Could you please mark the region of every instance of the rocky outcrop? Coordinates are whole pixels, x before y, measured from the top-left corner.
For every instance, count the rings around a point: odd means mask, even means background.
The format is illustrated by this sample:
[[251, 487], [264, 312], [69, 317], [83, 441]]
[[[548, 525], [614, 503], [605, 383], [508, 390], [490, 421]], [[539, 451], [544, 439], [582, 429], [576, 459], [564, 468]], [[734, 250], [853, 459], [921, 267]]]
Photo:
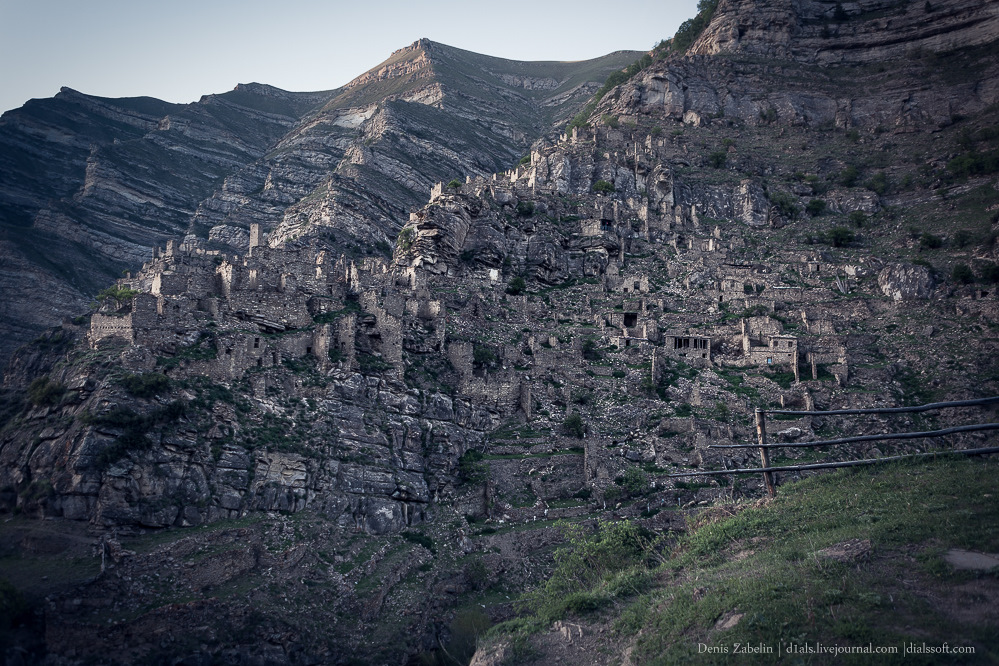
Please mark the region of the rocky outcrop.
[[[853, 4], [787, 1], [765, 4], [739, 0], [721, 1], [709, 26], [691, 48], [689, 58], [670, 58], [652, 67], [623, 88], [618, 101], [607, 109], [616, 114], [664, 115], [687, 124], [702, 124], [724, 119], [752, 125], [780, 124], [873, 128], [947, 127], [955, 118], [977, 113], [999, 100], [999, 72], [986, 47], [980, 53], [970, 46], [992, 43], [999, 32], [999, 15], [993, 5], [968, 0], [920, 5], [879, 1]], [[972, 78], [961, 74], [972, 62], [985, 70]]]
[[881, 270], [877, 277], [879, 287], [884, 295], [897, 302], [931, 298], [935, 283], [931, 270], [925, 266], [919, 265], [893, 264]]
[[974, 0], [928, 3], [899, 3], [888, 0], [865, 0], [858, 2], [834, 3], [815, 0], [781, 0], [761, 5], [750, 0], [721, 0], [709, 25], [688, 52], [697, 55], [740, 54], [821, 64], [873, 63], [906, 59], [922, 52], [942, 53], [993, 42], [999, 28], [999, 13], [994, 6]]

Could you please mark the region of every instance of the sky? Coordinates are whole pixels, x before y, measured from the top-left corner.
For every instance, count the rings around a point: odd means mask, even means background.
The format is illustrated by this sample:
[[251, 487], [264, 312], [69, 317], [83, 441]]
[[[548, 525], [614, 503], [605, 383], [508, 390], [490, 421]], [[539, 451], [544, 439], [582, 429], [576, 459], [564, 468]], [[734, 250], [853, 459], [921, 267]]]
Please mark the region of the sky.
[[420, 3], [391, 0], [320, 1], [316, 0], [172, 0], [164, 3], [147, 0], [0, 0], [0, 112], [19, 107], [29, 99], [54, 96], [62, 86], [102, 97], [150, 96], [176, 103], [194, 102], [205, 94], [226, 92], [239, 83], [260, 82], [293, 91], [329, 90], [342, 85], [386, 59], [394, 51], [423, 38], [483, 54], [518, 60], [584, 60], [619, 50], [647, 50], [674, 33], [681, 22], [695, 15], [697, 0], [572, 0], [511, 0]]

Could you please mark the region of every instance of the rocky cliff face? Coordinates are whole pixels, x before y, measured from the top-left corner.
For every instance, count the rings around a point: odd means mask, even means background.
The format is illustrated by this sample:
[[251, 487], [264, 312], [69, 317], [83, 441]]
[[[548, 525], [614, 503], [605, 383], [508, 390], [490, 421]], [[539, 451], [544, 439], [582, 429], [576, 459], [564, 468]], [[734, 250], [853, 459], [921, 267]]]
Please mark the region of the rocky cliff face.
[[659, 63], [623, 89], [608, 110], [623, 114], [665, 115], [685, 123], [736, 122], [759, 126], [774, 123], [901, 131], [947, 126], [960, 118], [982, 112], [999, 98], [993, 39], [999, 28], [999, 15], [989, 3], [961, 2], [930, 4], [876, 2], [860, 3], [785, 2], [759, 7], [754, 3], [721, 1], [709, 27], [690, 49], [691, 57]]

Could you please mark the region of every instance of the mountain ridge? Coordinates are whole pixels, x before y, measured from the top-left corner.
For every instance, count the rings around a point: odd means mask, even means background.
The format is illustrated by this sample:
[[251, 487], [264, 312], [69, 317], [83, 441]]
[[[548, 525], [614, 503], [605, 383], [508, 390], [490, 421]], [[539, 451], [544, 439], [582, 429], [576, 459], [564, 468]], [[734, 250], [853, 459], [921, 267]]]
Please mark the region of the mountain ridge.
[[[169, 238], [193, 233], [223, 247], [239, 247], [246, 242], [250, 222], [264, 223], [265, 231], [275, 227], [290, 208], [291, 215], [275, 238], [296, 235], [303, 223], [323, 225], [339, 216], [347, 222], [330, 229], [344, 235], [344, 248], [358, 252], [377, 243], [386, 253], [410, 206], [421, 204], [434, 181], [464, 172], [479, 174], [498, 170], [515, 161], [547, 126], [545, 119], [587, 93], [579, 86], [549, 111], [539, 112], [512, 126], [501, 111], [486, 112], [492, 119], [483, 127], [476, 105], [484, 101], [457, 90], [452, 96], [457, 106], [447, 119], [436, 119], [408, 103], [432, 107], [443, 93], [438, 87], [419, 93], [410, 81], [402, 86], [418, 94], [409, 101], [397, 100], [376, 82], [362, 83], [363, 73], [348, 87], [313, 93], [293, 93], [259, 83], [239, 84], [231, 91], [207, 95], [192, 104], [174, 104], [146, 97], [115, 100], [89, 96], [67, 88], [51, 100], [32, 100], [21, 108], [6, 112], [0, 122], [0, 240], [4, 248], [2, 288], [7, 297], [0, 312], [0, 358], [8, 358], [16, 347], [64, 317], [81, 315], [93, 294], [123, 272], [136, 267]], [[446, 123], [465, 128], [460, 149], [430, 156], [436, 145], [447, 145], [448, 137], [434, 128]], [[350, 114], [358, 101], [371, 110], [385, 97], [394, 110], [375, 119]], [[627, 54], [586, 62], [604, 75], [627, 61]], [[39, 288], [51, 294], [50, 307], [41, 311], [31, 305]], [[391, 141], [372, 159], [372, 149], [387, 130]], [[410, 140], [419, 133], [437, 137], [428, 144]], [[410, 165], [425, 161], [430, 171], [423, 176]], [[461, 65], [452, 59], [449, 76], [460, 75]], [[364, 139], [356, 140], [365, 123], [373, 128]], [[385, 197], [357, 196], [365, 191], [385, 192]], [[518, 95], [525, 113], [532, 106], [523, 95]], [[481, 62], [500, 62], [483, 55]], [[440, 44], [437, 50], [456, 52]]]

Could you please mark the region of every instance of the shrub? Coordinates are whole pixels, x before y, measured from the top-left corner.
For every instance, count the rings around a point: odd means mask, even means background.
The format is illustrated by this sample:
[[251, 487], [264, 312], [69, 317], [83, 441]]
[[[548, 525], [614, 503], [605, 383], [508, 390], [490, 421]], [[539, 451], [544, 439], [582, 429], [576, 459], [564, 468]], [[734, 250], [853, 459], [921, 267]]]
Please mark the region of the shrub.
[[956, 247], [963, 248], [971, 244], [975, 241], [975, 234], [966, 229], [961, 229], [956, 231], [953, 237], [953, 242]]
[[524, 156], [523, 156], [517, 164], [521, 166], [528, 165], [531, 163], [531, 156], [532, 155], [528, 154]]
[[[460, 189], [464, 183], [458, 179], [451, 179], [447, 184], [448, 188], [456, 189]], [[528, 160], [530, 159], [528, 155]]]
[[436, 548], [432, 539], [428, 536], [419, 532], [410, 531], [406, 531], [402, 533], [403, 539], [419, 545], [425, 548], [433, 554], [436, 554]]
[[640, 495], [646, 492], [649, 488], [649, 475], [642, 469], [635, 467], [630, 467], [624, 474], [620, 485], [632, 495]]
[[483, 460], [483, 454], [476, 450], [468, 450], [459, 458], [459, 475], [464, 483], [472, 484], [476, 484], [484, 482], [489, 478], [489, 467]]
[[65, 386], [58, 382], [51, 381], [48, 376], [41, 376], [32, 381], [28, 388], [27, 392], [29, 401], [37, 407], [48, 406], [53, 406], [59, 403], [63, 395], [66, 391]]
[[845, 168], [840, 174], [838, 180], [839, 184], [845, 187], [853, 187], [859, 179], [859, 171], [856, 167], [851, 165]]
[[563, 425], [563, 432], [568, 435], [576, 437], [578, 439], [583, 439], [585, 432], [585, 426], [581, 417], [578, 412], [573, 412], [565, 418]]
[[[566, 544], [555, 551], [555, 569], [544, 584], [525, 596], [524, 602], [546, 626], [568, 612], [590, 612], [609, 602], [605, 590], [593, 588], [608, 580], [617, 572], [637, 566], [644, 568], [654, 549], [648, 533], [630, 520], [613, 523], [598, 523], [594, 533], [579, 525], [566, 525]], [[613, 490], [620, 490], [612, 486], [605, 493], [608, 502]]]
[[534, 214], [535, 206], [533, 202], [529, 201], [519, 201], [516, 207], [516, 214], [520, 217], [529, 217]]
[[828, 236], [829, 243], [835, 247], [841, 247], [847, 245], [855, 240], [855, 235], [849, 228], [839, 226], [830, 230]]
[[523, 277], [517, 276], [511, 279], [506, 289], [506, 293], [513, 295], [520, 295], [525, 291], [527, 286], [526, 281]]
[[95, 297], [98, 302], [103, 305], [110, 305], [116, 310], [120, 309], [129, 301], [141, 292], [130, 288], [113, 285], [99, 292]]
[[498, 357], [490, 347], [476, 344], [473, 349], [473, 365], [480, 368], [492, 367], [498, 363]]
[[602, 358], [602, 354], [600, 351], [594, 338], [587, 338], [583, 343], [581, 350], [582, 356], [585, 359], [589, 361], [597, 361]]
[[375, 374], [383, 372], [392, 368], [392, 365], [381, 357], [370, 353], [362, 353], [357, 353], [355, 357], [358, 363], [359, 371], [363, 374]]
[[866, 214], [861, 211], [852, 211], [849, 216], [848, 220], [857, 227], [862, 227], [866, 224], [867, 220]]
[[920, 249], [937, 249], [943, 246], [943, 240], [940, 236], [927, 232], [925, 232], [920, 235], [919, 241]]
[[887, 175], [883, 172], [878, 172], [865, 183], [865, 187], [873, 191], [879, 195], [884, 195], [890, 190], [890, 184]]
[[999, 150], [986, 153], [971, 152], [957, 157], [949, 161], [946, 169], [956, 178], [965, 178], [977, 175], [986, 175], [999, 171]]
[[596, 193], [612, 193], [616, 191], [615, 186], [611, 183], [605, 180], [600, 179], [595, 182], [592, 187], [592, 191]]
[[826, 209], [826, 201], [819, 199], [811, 199], [806, 206], [806, 210], [810, 216], [814, 217], [822, 215]]
[[699, 0], [697, 7], [699, 12], [694, 17], [683, 22], [678, 29], [671, 41], [671, 50], [680, 53], [685, 53], [703, 31], [710, 21], [718, 4], [718, 0]]
[[768, 195], [770, 202], [781, 216], [789, 219], [793, 219], [799, 214], [799, 209], [795, 203], [795, 199], [791, 194], [783, 192], [777, 192]]
[[974, 275], [972, 269], [966, 264], [960, 263], [955, 265], [952, 271], [952, 280], [959, 284], [971, 284], [974, 280]]
[[715, 151], [708, 156], [708, 162], [710, 166], [717, 169], [722, 168], [725, 166], [727, 159], [727, 155], [725, 151]]
[[980, 278], [983, 283], [993, 283], [991, 284], [999, 283], [999, 264], [993, 263], [985, 263], [981, 269]]
[[406, 227], [400, 231], [396, 241], [396, 247], [399, 252], [407, 252], [412, 246], [416, 236], [415, 230], [411, 227]]
[[170, 380], [165, 375], [154, 372], [150, 372], [139, 375], [135, 374], [126, 374], [120, 380], [121, 385], [133, 396], [143, 398], [150, 398], [169, 389], [170, 385]]
[[602, 122], [609, 127], [614, 128], [619, 128], [619, 121], [617, 116], [610, 114], [604, 114], [601, 118]]

